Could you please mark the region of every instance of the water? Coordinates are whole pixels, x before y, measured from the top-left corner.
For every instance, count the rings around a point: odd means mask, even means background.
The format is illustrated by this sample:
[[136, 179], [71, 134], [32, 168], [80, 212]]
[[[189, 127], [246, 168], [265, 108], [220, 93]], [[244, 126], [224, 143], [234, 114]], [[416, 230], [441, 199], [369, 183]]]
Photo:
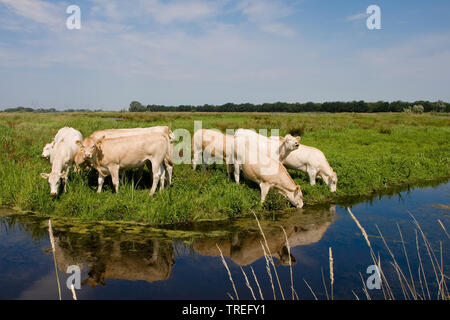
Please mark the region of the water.
[[[77, 291], [78, 299], [228, 299], [228, 293], [234, 296], [234, 291], [216, 246], [218, 243], [229, 267], [240, 299], [253, 299], [240, 267], [246, 272], [255, 294], [259, 299], [259, 292], [250, 267], [254, 270], [265, 299], [273, 299], [273, 293], [260, 241], [264, 241], [259, 235], [255, 219], [244, 219], [227, 223], [192, 225], [180, 230], [164, 230], [132, 225], [69, 224], [53, 220], [57, 266], [63, 299], [73, 299], [65, 284], [68, 276], [65, 272], [69, 265], [79, 265], [81, 269], [82, 289]], [[332, 248], [334, 271], [333, 295], [335, 299], [365, 299], [361, 277], [365, 280], [371, 275], [366, 273], [367, 267], [373, 264], [367, 245], [358, 228], [343, 206], [331, 206], [327, 208], [311, 208], [276, 216], [272, 219], [265, 218], [261, 223], [270, 249], [277, 267], [277, 273], [286, 298], [291, 299], [289, 257], [282, 225], [290, 242], [294, 288], [300, 299], [314, 299], [306, 281], [319, 299], [325, 299], [331, 294], [329, 275], [329, 248]], [[418, 275], [419, 262], [417, 253], [415, 227], [410, 212], [416, 218], [431, 244], [439, 262], [441, 254], [440, 247], [441, 241], [444, 272], [449, 275], [449, 239], [437, 221], [439, 219], [450, 231], [450, 183], [446, 181], [438, 186], [417, 188], [355, 204], [350, 208], [367, 232], [375, 253], [380, 255], [383, 269], [393, 292], [398, 299], [404, 298], [397, 276], [390, 264], [392, 260], [377, 230], [377, 225], [407, 278], [409, 274], [397, 225], [401, 228], [417, 292], [422, 292]], [[3, 210], [0, 220], [0, 299], [58, 299], [58, 292], [53, 257], [48, 234], [48, 220], [30, 215], [18, 215], [10, 210]], [[431, 298], [437, 298], [437, 281], [428, 255], [419, 232], [419, 248]], [[371, 298], [383, 299], [382, 290], [368, 290]], [[275, 275], [272, 271], [277, 300], [281, 298]]]

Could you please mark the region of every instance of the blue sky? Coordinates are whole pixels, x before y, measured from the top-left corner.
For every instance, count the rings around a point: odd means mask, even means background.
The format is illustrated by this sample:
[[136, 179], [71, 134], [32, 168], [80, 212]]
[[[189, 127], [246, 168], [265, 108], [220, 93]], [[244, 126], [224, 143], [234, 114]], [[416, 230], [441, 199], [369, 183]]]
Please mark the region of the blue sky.
[[[126, 108], [133, 99], [146, 104], [213, 104], [250, 102], [255, 103], [282, 101], [294, 102], [342, 100], [440, 100], [450, 101], [450, 22], [448, 15], [450, 4], [448, 0], [423, 1], [305, 0], [138, 0], [79, 0], [59, 1], [37, 0], [0, 0], [0, 108], [20, 106], [67, 108], [101, 108], [111, 110]], [[373, 3], [381, 8], [381, 30], [367, 30], [366, 25], [366, 8]], [[66, 29], [66, 7], [76, 3], [81, 9], [81, 30]]]

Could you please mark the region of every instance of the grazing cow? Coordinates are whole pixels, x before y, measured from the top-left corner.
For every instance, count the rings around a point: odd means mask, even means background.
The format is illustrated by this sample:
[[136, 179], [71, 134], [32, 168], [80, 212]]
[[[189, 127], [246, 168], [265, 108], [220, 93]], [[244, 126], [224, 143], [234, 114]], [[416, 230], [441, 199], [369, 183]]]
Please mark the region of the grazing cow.
[[[152, 196], [156, 190], [156, 188], [161, 176], [164, 172], [162, 168], [172, 165], [169, 144], [169, 138], [166, 134], [154, 133], [123, 137], [113, 138], [101, 138], [97, 140], [90, 137], [86, 138], [83, 142], [77, 141], [84, 156], [85, 160], [89, 161], [91, 166], [95, 168], [98, 172], [98, 187], [97, 192], [101, 192], [105, 177], [110, 175], [117, 194], [119, 189], [119, 169], [139, 168], [145, 165], [153, 172], [153, 181], [149, 196]], [[165, 187], [161, 184], [161, 188]]]
[[[173, 142], [175, 137], [169, 126], [153, 126], [155, 127], [141, 128], [135, 128], [113, 129], [99, 130], [94, 132], [90, 136], [92, 139], [97, 140], [103, 138], [103, 137], [107, 139], [145, 134], [157, 133], [166, 134], [168, 135], [170, 143], [170, 159], [172, 159], [173, 146]], [[172, 185], [173, 165], [169, 164], [167, 167], [165, 172], [168, 180], [169, 185]], [[164, 174], [161, 178], [161, 184], [164, 185]], [[142, 167], [138, 176], [142, 176]], [[80, 167], [84, 165], [80, 163]]]
[[331, 192], [335, 192], [337, 188], [337, 175], [330, 166], [323, 152], [318, 149], [304, 145], [300, 145], [298, 149], [290, 153], [282, 162], [287, 168], [299, 170], [308, 173], [311, 185], [315, 185], [316, 181], [316, 177], [322, 178], [325, 183], [329, 187]]
[[64, 138], [64, 136], [73, 134], [74, 131], [78, 131], [70, 127], [64, 127], [60, 129], [59, 129], [52, 142], [45, 145], [41, 156], [43, 158], [49, 158], [53, 152], [55, 146], [60, 140]]
[[258, 155], [260, 163], [252, 163], [248, 156], [249, 150], [248, 146], [250, 141], [246, 141], [245, 137], [235, 137], [235, 144], [241, 144], [240, 148], [234, 147], [235, 162], [234, 166], [235, 170], [235, 179], [238, 174], [241, 167], [245, 176], [250, 180], [258, 184], [261, 190], [261, 205], [264, 201], [271, 187], [276, 188], [278, 192], [285, 196], [295, 207], [302, 208], [303, 206], [301, 187], [295, 184], [286, 169], [281, 162], [264, 153], [259, 153]]
[[[298, 148], [300, 137], [294, 137], [288, 133], [285, 137], [267, 137], [259, 134], [254, 131], [247, 129], [238, 129], [235, 133], [235, 137], [240, 137], [235, 142], [235, 147], [240, 154], [244, 152], [238, 150], [246, 145], [246, 148], [250, 148], [248, 154], [247, 160], [253, 163], [261, 163], [260, 155], [263, 154], [268, 156], [275, 160], [283, 161], [290, 153]], [[239, 171], [235, 171], [235, 177], [236, 183], [239, 183]]]
[[67, 181], [70, 168], [73, 165], [75, 156], [79, 149], [76, 143], [76, 141], [84, 139], [83, 138], [80, 132], [72, 128], [66, 128], [59, 140], [52, 148], [50, 155], [50, 161], [52, 165], [52, 169], [51, 173], [41, 173], [41, 177], [48, 180], [50, 187], [50, 194], [55, 197], [58, 193], [60, 181], [63, 177], [64, 181], [64, 193], [67, 189]]
[[223, 134], [214, 130], [202, 129], [196, 131], [193, 137], [193, 169], [195, 170], [200, 156], [201, 158], [202, 166], [205, 170], [205, 152], [207, 158], [212, 157], [224, 159], [227, 167], [227, 172], [228, 178], [230, 181], [231, 166], [233, 163], [233, 145], [234, 137], [226, 134]]

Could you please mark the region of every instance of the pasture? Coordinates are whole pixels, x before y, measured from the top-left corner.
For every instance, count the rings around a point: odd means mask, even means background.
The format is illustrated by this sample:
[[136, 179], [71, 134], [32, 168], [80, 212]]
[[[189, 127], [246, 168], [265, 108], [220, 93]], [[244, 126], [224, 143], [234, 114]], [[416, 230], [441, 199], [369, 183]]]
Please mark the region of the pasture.
[[[337, 193], [331, 193], [321, 180], [314, 186], [310, 186], [307, 174], [289, 169], [290, 174], [296, 183], [301, 185], [305, 206], [329, 203], [343, 203], [349, 198], [375, 195], [391, 188], [450, 176], [450, 116], [446, 114], [424, 114], [420, 115], [401, 113], [360, 114], [350, 113], [331, 114], [323, 113], [278, 114], [252, 113], [153, 113], [104, 112], [100, 113], [69, 113], [47, 114], [23, 113], [0, 113], [0, 205], [53, 216], [76, 218], [85, 221], [118, 220], [143, 222], [153, 224], [167, 224], [206, 220], [219, 220], [248, 215], [253, 211], [262, 212], [272, 212], [280, 210], [294, 210], [286, 199], [272, 190], [264, 204], [260, 204], [260, 191], [258, 186], [242, 179], [240, 185], [228, 180], [225, 165], [210, 165], [205, 172], [199, 167], [194, 172], [190, 164], [174, 165], [173, 185], [149, 198], [150, 176], [146, 169], [141, 180], [136, 179], [136, 172], [129, 171], [121, 177], [121, 186], [118, 194], [114, 193], [110, 178], [106, 180], [102, 193], [96, 194], [97, 172], [70, 173], [67, 192], [55, 198], [50, 196], [48, 182], [40, 177], [40, 172], [51, 172], [49, 162], [40, 158], [43, 146], [52, 140], [59, 128], [69, 126], [81, 131], [84, 137], [99, 129], [144, 127], [171, 124], [173, 130], [185, 128], [193, 135], [194, 121], [201, 120], [203, 128], [215, 128], [220, 130], [244, 128], [263, 129], [279, 129], [282, 136], [288, 133], [302, 136], [301, 144], [317, 147], [324, 152], [331, 166], [338, 173]], [[107, 118], [119, 118], [123, 120], [111, 120]]]

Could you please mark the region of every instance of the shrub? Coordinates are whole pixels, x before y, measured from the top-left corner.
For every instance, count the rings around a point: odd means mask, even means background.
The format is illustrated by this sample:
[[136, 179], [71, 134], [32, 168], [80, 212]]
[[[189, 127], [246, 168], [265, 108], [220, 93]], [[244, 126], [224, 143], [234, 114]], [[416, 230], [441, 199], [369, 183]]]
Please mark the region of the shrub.
[[421, 114], [424, 112], [424, 107], [421, 105], [414, 105], [412, 109], [413, 114], [414, 113]]

